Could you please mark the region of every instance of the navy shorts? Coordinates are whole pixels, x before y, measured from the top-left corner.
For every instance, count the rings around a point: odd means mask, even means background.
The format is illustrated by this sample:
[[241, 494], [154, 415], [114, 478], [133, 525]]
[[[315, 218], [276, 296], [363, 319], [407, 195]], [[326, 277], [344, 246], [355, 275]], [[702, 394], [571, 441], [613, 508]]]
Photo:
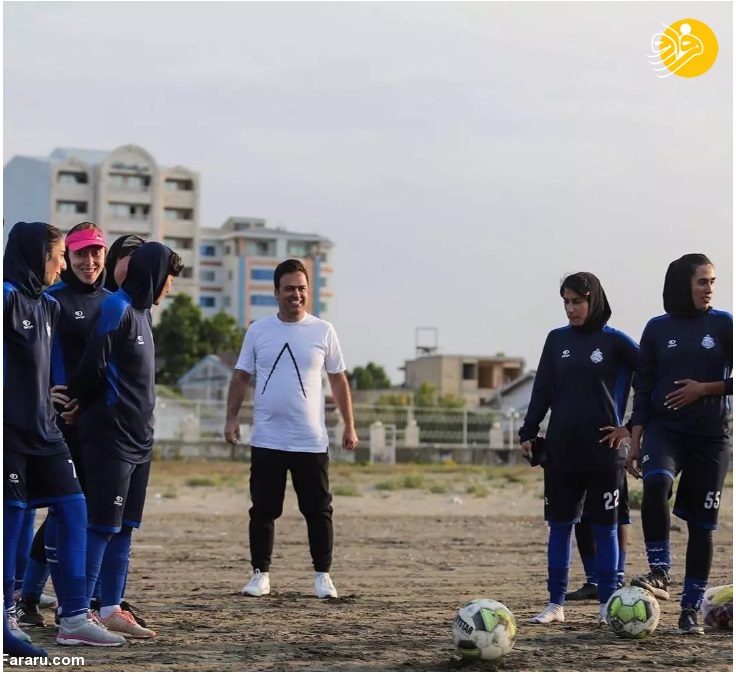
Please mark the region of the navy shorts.
[[75, 465], [68, 451], [57, 454], [45, 455], [24, 454], [4, 449], [4, 502], [21, 508], [30, 507], [34, 508], [48, 506], [64, 501], [84, 498], [77, 475]]
[[85, 447], [84, 460], [87, 477], [86, 491], [89, 528], [106, 533], [118, 533], [124, 524], [138, 529], [141, 525], [151, 465], [150, 461], [138, 464], [128, 462], [111, 453], [98, 449], [90, 450]]
[[645, 492], [648, 478], [658, 474], [666, 474], [674, 480], [680, 474], [673, 511], [677, 517], [707, 529], [716, 529], [723, 487], [731, 458], [731, 446], [726, 439], [710, 439], [684, 435], [667, 429], [649, 428], [645, 430], [641, 450], [641, 462]]
[[[628, 484], [625, 473], [619, 497], [618, 512], [618, 524], [621, 525], [631, 524]], [[586, 519], [590, 519], [590, 505], [593, 501], [586, 498], [583, 509], [583, 513], [582, 517]]]
[[564, 466], [555, 465], [548, 462], [544, 470], [544, 478], [545, 504], [544, 515], [547, 522], [578, 523], [583, 513], [583, 506], [586, 505], [586, 515], [593, 524], [610, 526], [618, 524], [619, 510], [624, 489], [625, 477], [625, 469], [616, 467], [612, 470], [602, 471], [594, 471], [574, 470]]

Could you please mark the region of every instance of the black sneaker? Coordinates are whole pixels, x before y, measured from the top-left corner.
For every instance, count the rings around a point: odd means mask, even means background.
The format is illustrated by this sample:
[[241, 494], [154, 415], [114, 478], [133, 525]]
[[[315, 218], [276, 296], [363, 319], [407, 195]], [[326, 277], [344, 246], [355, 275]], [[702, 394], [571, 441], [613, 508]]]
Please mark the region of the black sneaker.
[[639, 576], [632, 578], [630, 585], [643, 588], [648, 591], [658, 599], [669, 600], [670, 596], [668, 590], [668, 586], [670, 582], [669, 576], [666, 570], [659, 568], [655, 568], [647, 574], [643, 576]]
[[580, 601], [585, 600], [598, 599], [598, 588], [596, 583], [586, 582], [578, 589], [565, 595], [565, 601]]
[[133, 617], [138, 624], [142, 627], [146, 628], [147, 626], [146, 622], [140, 614], [140, 609], [139, 609], [125, 600], [122, 600], [120, 606], [121, 606], [121, 610], [130, 612]]
[[678, 628], [680, 633], [689, 634], [703, 634], [704, 630], [698, 621], [698, 611], [691, 606], [688, 606], [681, 611], [678, 623]]
[[40, 612], [38, 603], [29, 598], [21, 597], [16, 604], [16, 614], [19, 626], [24, 627], [45, 627], [45, 620], [43, 616]]

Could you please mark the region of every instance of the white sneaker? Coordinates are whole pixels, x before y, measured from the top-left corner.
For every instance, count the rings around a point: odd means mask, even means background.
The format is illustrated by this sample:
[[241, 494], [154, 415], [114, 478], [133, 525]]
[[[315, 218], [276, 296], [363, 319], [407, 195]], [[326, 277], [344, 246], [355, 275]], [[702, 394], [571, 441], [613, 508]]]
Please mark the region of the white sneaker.
[[268, 594], [270, 594], [270, 581], [268, 572], [262, 573], [256, 568], [250, 582], [241, 589], [241, 594], [257, 597]]
[[565, 619], [563, 607], [557, 604], [550, 603], [540, 614], [530, 619], [529, 622], [535, 624], [546, 624], [554, 622], [564, 622]]
[[597, 622], [598, 626], [604, 626], [608, 625], [607, 614], [607, 604], [599, 604], [599, 614]]
[[315, 572], [315, 593], [317, 597], [322, 599], [327, 598], [337, 598], [338, 594], [328, 572]]
[[91, 612], [68, 618], [61, 617], [60, 626], [56, 641], [58, 645], [84, 645], [100, 647], [118, 647], [125, 643], [125, 638], [120, 635], [114, 634], [106, 629]]

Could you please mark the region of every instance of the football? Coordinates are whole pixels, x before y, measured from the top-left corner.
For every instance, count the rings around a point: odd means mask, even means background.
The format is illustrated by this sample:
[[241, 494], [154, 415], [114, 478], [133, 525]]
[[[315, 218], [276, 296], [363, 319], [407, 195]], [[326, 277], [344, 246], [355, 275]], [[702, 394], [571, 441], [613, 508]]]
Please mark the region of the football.
[[728, 585], [709, 588], [705, 594], [702, 605], [702, 613], [705, 624], [718, 629], [728, 630], [732, 630], [733, 626], [733, 585]]
[[621, 638], [636, 639], [643, 639], [653, 633], [657, 626], [660, 614], [659, 604], [654, 596], [642, 588], [633, 586], [619, 589], [612, 595], [607, 604], [606, 611], [608, 624], [615, 634]]
[[495, 660], [507, 654], [512, 650], [516, 637], [517, 630], [514, 616], [504, 604], [490, 599], [475, 599], [464, 604], [458, 611], [453, 622], [453, 642], [462, 657], [468, 659]]

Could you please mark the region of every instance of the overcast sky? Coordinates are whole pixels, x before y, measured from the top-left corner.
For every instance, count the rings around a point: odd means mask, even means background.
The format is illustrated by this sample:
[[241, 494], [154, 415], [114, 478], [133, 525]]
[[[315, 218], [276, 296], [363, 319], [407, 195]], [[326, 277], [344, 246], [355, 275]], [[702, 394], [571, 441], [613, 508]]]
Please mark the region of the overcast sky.
[[[271, 225], [328, 236], [336, 245], [331, 313], [349, 368], [372, 360], [384, 366], [394, 381], [403, 381], [399, 366], [414, 355], [415, 327], [436, 327], [443, 353], [519, 355], [535, 368], [547, 331], [566, 322], [557, 289], [564, 274], [584, 270], [598, 274], [613, 306], [612, 324], [638, 340], [647, 319], [662, 312], [661, 289], [668, 262], [687, 252], [705, 252], [714, 261], [719, 281], [715, 305], [731, 311], [733, 294], [732, 4], [728, 2], [423, 3], [320, 2], [4, 3], [4, 162], [16, 154], [46, 155], [59, 145], [109, 150], [126, 143], [142, 145], [163, 165], [183, 165], [202, 173], [202, 225], [218, 226], [230, 215], [262, 217]], [[658, 79], [647, 59], [653, 33], [686, 16], [701, 20], [714, 30], [721, 48], [715, 66], [702, 77]]]

